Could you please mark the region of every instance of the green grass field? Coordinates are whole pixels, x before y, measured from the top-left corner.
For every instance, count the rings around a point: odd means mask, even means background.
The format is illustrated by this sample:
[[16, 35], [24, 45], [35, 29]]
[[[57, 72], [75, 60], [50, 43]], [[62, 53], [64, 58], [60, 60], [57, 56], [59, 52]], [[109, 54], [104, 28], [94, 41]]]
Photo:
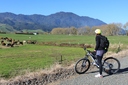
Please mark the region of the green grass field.
[[[52, 35], [48, 34], [44, 35], [29, 35], [15, 34], [0, 34], [0, 37], [7, 37], [12, 38], [16, 40], [37, 40], [39, 42], [49, 42], [64, 43], [79, 43], [80, 44], [81, 43], [94, 44], [95, 42], [94, 43], [95, 39], [95, 35]], [[118, 43], [127, 44], [128, 38], [127, 40], [128, 36], [107, 36], [110, 41], [110, 43], [115, 44], [115, 43], [118, 44]]]
[[20, 74], [24, 74], [24, 72], [26, 69], [30, 71], [35, 71], [39, 69], [43, 69], [47, 67], [51, 67], [49, 66], [53, 64], [56, 62], [60, 63], [61, 55], [63, 60], [62, 64], [64, 61], [64, 63], [74, 59], [79, 58], [84, 54], [83, 49], [79, 48], [60, 47], [48, 46], [32, 45], [25, 45], [23, 46], [11, 48], [1, 49], [0, 56], [0, 76], [2, 77], [6, 77], [6, 78], [15, 76]]
[[[74, 62], [80, 58], [82, 58], [83, 57], [85, 53], [83, 49], [84, 48], [76, 47], [67, 47], [53, 46], [49, 46], [37, 44], [26, 44], [24, 45], [22, 47], [22, 45], [10, 48], [5, 48], [1, 47], [0, 50], [0, 78], [9, 78], [24, 74], [27, 70], [31, 72], [41, 69], [43, 69], [47, 68], [56, 63], [59, 63], [61, 59], [61, 55], [62, 57], [62, 65], [69, 65], [72, 61]], [[49, 35], [28, 35], [10, 34], [0, 34], [0, 37], [7, 37], [22, 41], [23, 40], [35, 40], [41, 43], [42, 42], [48, 42], [63, 43], [67, 43], [90, 44], [95, 45], [95, 40], [94, 36], [90, 36], [74, 35]], [[113, 50], [115, 50], [119, 47], [118, 46], [120, 42], [121, 48], [122, 49], [127, 49], [127, 44], [128, 40], [127, 38], [128, 36], [108, 36], [108, 40], [109, 39], [111, 44], [110, 49], [110, 51], [116, 52]], [[115, 46], [111, 46], [114, 45], [115, 43]], [[91, 48], [92, 50], [94, 49], [92, 48]]]

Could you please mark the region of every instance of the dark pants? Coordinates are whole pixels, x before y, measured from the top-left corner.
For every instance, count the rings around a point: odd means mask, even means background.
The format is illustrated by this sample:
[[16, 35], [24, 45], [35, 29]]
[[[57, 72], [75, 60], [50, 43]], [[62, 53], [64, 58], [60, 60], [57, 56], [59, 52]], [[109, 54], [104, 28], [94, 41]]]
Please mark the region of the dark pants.
[[96, 53], [97, 58], [99, 66], [99, 72], [101, 76], [102, 74], [102, 60], [104, 52], [104, 50], [97, 50]]

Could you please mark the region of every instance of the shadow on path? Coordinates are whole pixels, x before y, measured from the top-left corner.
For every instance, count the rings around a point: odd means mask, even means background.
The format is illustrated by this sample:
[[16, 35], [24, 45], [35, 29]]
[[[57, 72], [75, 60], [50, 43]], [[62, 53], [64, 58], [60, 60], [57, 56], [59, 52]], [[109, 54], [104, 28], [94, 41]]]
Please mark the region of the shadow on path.
[[[121, 74], [125, 74], [128, 73], [128, 67], [121, 69], [116, 73], [114, 74], [109, 74], [103, 76], [105, 77], [113, 75]], [[87, 72], [86, 74], [100, 72], [98, 71], [90, 71], [92, 72]]]
[[120, 69], [117, 74], [123, 74], [128, 73], [128, 67], [127, 67], [123, 69]]
[[128, 73], [128, 67], [121, 69], [116, 73], [114, 74], [110, 74], [103, 76], [106, 77], [112, 75], [124, 74]]

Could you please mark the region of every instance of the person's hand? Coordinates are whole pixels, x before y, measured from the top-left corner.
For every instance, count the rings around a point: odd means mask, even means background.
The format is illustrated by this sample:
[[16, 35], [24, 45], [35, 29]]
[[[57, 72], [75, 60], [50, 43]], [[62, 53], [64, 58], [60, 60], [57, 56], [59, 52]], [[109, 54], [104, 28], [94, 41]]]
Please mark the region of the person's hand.
[[91, 52], [93, 53], [91, 54], [96, 55], [96, 50], [95, 50]]
[[108, 50], [109, 49], [105, 49], [105, 54]]

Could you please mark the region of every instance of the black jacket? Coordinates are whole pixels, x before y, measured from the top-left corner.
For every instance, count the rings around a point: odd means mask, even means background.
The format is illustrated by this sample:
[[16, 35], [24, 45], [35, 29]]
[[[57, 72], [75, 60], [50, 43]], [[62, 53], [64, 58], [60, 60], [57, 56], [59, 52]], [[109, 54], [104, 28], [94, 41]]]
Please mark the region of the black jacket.
[[96, 43], [95, 50], [104, 50], [106, 48], [103, 48], [100, 44], [101, 39], [100, 41], [101, 37], [99, 36], [103, 36], [101, 34], [97, 34], [95, 38]]

